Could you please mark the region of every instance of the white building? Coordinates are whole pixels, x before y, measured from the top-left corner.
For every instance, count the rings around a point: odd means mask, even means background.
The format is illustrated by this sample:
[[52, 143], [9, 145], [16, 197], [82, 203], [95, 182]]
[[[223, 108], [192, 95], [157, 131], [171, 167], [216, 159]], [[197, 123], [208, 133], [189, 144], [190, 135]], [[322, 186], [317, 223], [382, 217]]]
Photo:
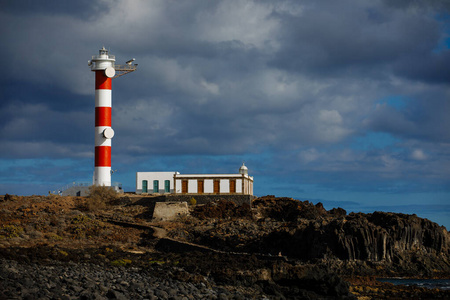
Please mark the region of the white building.
[[238, 174], [181, 174], [177, 172], [137, 172], [136, 177], [136, 194], [147, 193], [172, 194], [234, 194], [253, 195], [253, 177], [249, 176], [247, 167], [243, 164], [240, 168]]
[[149, 193], [149, 194], [160, 193], [158, 194], [174, 193], [174, 176], [178, 172], [136, 172], [136, 194]]

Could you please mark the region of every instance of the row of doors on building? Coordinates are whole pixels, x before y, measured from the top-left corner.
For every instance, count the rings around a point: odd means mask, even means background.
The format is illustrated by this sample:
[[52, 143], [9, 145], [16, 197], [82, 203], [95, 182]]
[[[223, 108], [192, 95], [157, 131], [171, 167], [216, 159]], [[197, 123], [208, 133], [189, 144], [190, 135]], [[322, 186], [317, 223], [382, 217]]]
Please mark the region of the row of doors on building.
[[[199, 194], [203, 194], [204, 192], [204, 180], [198, 180], [197, 183], [197, 193]], [[232, 193], [236, 193], [236, 181], [234, 180], [230, 180], [229, 183], [229, 192]], [[220, 193], [220, 181], [218, 180], [214, 180], [213, 191], [216, 194]], [[184, 194], [188, 193], [188, 180], [183, 180], [182, 183], [182, 193]]]
[[[202, 180], [198, 180], [197, 183], [197, 193], [200, 194], [204, 193], [204, 181]], [[236, 181], [234, 180], [230, 180], [229, 183], [229, 192], [232, 193], [236, 193]], [[188, 193], [188, 180], [182, 180], [182, 193], [184, 194]], [[149, 190], [148, 185], [148, 181], [143, 179], [142, 184], [142, 193], [148, 193]], [[215, 179], [214, 184], [214, 193], [218, 194], [219, 192], [220, 194], [220, 181]], [[159, 193], [159, 180], [153, 180], [153, 193]], [[165, 180], [164, 188], [164, 192], [166, 193], [170, 193], [170, 180]]]
[[[143, 180], [142, 183], [142, 193], [148, 193], [149, 189], [148, 188], [148, 182], [147, 180]], [[153, 180], [153, 193], [159, 193], [159, 180]], [[165, 180], [164, 183], [164, 192], [166, 193], [170, 193], [170, 180]]]

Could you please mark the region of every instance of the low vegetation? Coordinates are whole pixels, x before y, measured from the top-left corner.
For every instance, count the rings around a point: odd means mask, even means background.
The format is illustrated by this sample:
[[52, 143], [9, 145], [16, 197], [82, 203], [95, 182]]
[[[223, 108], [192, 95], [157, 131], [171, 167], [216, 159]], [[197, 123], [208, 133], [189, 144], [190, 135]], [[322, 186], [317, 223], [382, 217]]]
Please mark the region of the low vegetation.
[[127, 265], [132, 263], [133, 262], [129, 259], [117, 259], [119, 260], [115, 260], [111, 262], [111, 265], [121, 267], [123, 267]]
[[5, 238], [10, 238], [19, 237], [23, 232], [24, 231], [22, 227], [15, 225], [4, 225], [0, 227], [0, 239]]
[[105, 209], [107, 204], [117, 199], [119, 195], [113, 187], [93, 185], [89, 187], [89, 195], [88, 199], [86, 203], [86, 209], [89, 211], [93, 211]]

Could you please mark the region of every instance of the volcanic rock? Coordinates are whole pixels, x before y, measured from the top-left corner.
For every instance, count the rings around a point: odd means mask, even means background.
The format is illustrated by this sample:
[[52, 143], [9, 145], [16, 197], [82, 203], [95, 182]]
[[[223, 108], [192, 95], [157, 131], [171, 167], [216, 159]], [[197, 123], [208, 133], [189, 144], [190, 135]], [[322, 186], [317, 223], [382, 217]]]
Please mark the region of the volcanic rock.
[[151, 207], [144, 198], [128, 195], [95, 210], [89, 210], [88, 199], [81, 197], [38, 196], [20, 197], [7, 195], [0, 203], [0, 298], [115, 299], [159, 299], [355, 299], [355, 296], [380, 299], [401, 298], [449, 298], [450, 291], [440, 290], [430, 291], [413, 287], [397, 288], [371, 280], [376, 277], [404, 276], [423, 278], [448, 278], [450, 274], [449, 253], [449, 236], [446, 229], [428, 220], [412, 215], [377, 212], [371, 214], [349, 213], [339, 207], [328, 211], [320, 203], [268, 196], [254, 200], [251, 207], [224, 200], [190, 207], [191, 216], [183, 216], [171, 221], [153, 221]]

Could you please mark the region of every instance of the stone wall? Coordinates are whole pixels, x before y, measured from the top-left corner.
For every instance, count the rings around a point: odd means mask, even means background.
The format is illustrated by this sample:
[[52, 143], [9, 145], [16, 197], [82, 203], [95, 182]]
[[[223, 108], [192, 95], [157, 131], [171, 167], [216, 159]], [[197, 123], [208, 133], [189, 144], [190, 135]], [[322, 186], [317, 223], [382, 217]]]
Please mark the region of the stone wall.
[[205, 204], [213, 201], [224, 200], [231, 201], [238, 205], [241, 205], [245, 203], [251, 205], [252, 200], [256, 198], [256, 196], [250, 195], [242, 195], [238, 194], [228, 195], [214, 195], [208, 194], [210, 195], [198, 194], [190, 194], [182, 195], [176, 194], [178, 195], [166, 195], [164, 196], [167, 202], [185, 202], [190, 203], [191, 198], [195, 199], [197, 204]]
[[61, 192], [61, 195], [64, 196], [80, 196], [85, 197], [89, 196], [89, 186], [73, 186]]
[[[79, 196], [84, 197], [88, 197], [90, 193], [89, 188], [91, 187], [89, 186], [72, 186], [60, 192], [61, 194], [61, 196], [72, 196], [76, 197]], [[116, 186], [112, 186], [116, 191], [117, 193], [122, 194], [124, 193], [122, 187]]]
[[188, 206], [186, 202], [156, 202], [155, 205], [153, 213], [153, 220], [158, 221], [163, 221], [172, 220], [178, 217], [186, 215], [190, 215], [189, 214]]

